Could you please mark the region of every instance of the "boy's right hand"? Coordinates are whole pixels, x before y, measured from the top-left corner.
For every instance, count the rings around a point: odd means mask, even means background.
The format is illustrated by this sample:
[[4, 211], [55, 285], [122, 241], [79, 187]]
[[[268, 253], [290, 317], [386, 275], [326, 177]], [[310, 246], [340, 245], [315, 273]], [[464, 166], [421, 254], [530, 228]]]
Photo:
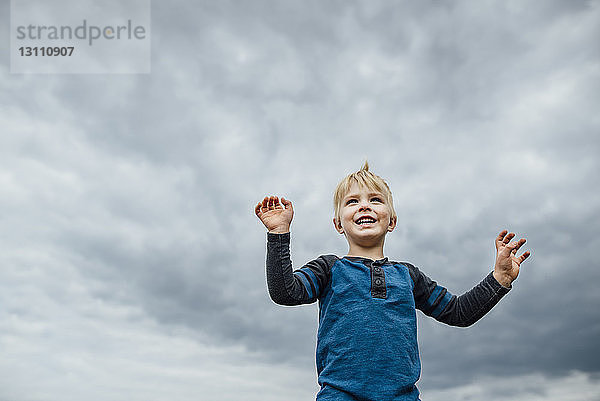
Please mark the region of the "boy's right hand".
[[280, 202], [278, 197], [274, 196], [266, 196], [261, 203], [260, 201], [255, 208], [255, 213], [265, 226], [270, 233], [274, 233], [281, 234], [289, 232], [289, 228], [293, 217], [293, 210], [291, 201], [287, 200], [282, 197]]

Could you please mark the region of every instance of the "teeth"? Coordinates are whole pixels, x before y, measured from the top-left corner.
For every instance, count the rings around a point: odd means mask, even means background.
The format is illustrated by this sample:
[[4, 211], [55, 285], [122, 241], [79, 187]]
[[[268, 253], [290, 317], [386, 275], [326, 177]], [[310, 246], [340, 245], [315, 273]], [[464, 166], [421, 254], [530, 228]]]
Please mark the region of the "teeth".
[[366, 217], [364, 218], [359, 218], [361, 219], [357, 220], [357, 224], [374, 223], [376, 220], [372, 218]]

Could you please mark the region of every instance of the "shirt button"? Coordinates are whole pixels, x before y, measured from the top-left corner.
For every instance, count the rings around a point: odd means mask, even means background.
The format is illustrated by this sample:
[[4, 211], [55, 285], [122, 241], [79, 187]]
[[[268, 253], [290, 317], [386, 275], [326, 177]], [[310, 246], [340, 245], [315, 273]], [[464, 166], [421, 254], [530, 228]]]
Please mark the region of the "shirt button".
[[380, 279], [376, 279], [375, 282], [376, 285], [380, 285], [381, 284], [381, 280]]
[[379, 273], [381, 270], [381, 268], [377, 267], [373, 270], [375, 270], [375, 272]]

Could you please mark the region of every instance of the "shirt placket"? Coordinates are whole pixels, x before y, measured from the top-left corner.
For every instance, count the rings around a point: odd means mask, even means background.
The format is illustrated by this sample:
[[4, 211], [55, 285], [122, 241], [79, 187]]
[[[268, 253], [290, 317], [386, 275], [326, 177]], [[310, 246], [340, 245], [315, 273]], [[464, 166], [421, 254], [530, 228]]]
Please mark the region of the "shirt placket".
[[373, 298], [385, 299], [387, 295], [386, 290], [385, 274], [384, 272], [383, 265], [384, 263], [380, 261], [375, 261], [370, 263], [371, 281], [371, 293]]

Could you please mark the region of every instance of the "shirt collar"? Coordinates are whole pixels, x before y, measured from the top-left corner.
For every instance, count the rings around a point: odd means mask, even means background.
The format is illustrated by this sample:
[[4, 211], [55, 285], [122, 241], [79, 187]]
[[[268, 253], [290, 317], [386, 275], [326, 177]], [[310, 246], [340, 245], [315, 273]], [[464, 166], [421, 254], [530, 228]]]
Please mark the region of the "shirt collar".
[[342, 258], [355, 262], [361, 262], [365, 264], [369, 264], [374, 263], [380, 265], [384, 265], [389, 263], [388, 258], [386, 257], [382, 258], [384, 259], [373, 260], [369, 258], [356, 256], [345, 256]]

